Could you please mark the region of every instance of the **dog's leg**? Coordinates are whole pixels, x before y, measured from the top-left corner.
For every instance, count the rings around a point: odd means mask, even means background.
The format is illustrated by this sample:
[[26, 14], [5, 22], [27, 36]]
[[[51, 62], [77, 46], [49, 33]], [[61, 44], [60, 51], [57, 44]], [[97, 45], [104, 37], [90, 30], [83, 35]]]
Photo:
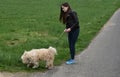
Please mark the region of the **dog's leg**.
[[35, 62], [34, 66], [31, 68], [38, 68], [39, 66], [39, 62]]
[[48, 60], [50, 59], [46, 60], [46, 68], [48, 69], [50, 65], [50, 60]]
[[49, 69], [52, 69], [53, 67], [53, 60], [51, 60], [50, 63]]
[[48, 61], [46, 61], [46, 66], [44, 67], [48, 68]]
[[30, 67], [30, 64], [27, 64], [27, 67]]
[[53, 68], [53, 60], [51, 60], [47, 62], [46, 67], [46, 68], [51, 69]]

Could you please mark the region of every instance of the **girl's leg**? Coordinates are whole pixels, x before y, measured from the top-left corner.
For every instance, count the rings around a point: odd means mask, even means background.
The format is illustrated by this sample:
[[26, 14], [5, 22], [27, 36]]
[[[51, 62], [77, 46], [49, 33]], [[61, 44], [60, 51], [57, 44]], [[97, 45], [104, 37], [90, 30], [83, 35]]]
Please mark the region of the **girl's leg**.
[[74, 59], [75, 57], [75, 44], [77, 40], [79, 33], [79, 29], [78, 29], [74, 31], [72, 31], [68, 34], [68, 38], [70, 51], [71, 59]]

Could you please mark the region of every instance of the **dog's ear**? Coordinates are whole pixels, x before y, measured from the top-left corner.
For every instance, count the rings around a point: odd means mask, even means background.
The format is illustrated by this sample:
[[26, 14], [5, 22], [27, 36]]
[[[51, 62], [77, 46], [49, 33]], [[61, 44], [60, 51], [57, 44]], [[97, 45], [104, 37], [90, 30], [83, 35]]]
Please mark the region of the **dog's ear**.
[[24, 55], [28, 54], [27, 53], [26, 49], [24, 52]]
[[51, 46], [49, 46], [49, 48], [54, 48]]
[[25, 49], [24, 54], [25, 54], [29, 51], [27, 51]]
[[21, 56], [21, 59], [23, 59], [23, 56]]
[[25, 49], [24, 53], [28, 52], [26, 51]]

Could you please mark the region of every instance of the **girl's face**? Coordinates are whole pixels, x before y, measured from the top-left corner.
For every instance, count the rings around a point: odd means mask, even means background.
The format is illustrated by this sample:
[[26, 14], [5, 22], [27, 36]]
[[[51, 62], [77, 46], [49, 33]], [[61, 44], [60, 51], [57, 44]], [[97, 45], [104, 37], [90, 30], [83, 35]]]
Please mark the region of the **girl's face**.
[[65, 12], [67, 12], [68, 8], [69, 7], [62, 6], [62, 10]]

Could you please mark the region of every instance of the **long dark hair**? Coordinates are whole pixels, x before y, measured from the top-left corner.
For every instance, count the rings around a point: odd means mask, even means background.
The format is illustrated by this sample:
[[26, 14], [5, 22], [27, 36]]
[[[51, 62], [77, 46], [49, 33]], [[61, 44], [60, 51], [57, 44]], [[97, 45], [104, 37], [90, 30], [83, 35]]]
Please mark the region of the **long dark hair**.
[[[71, 8], [70, 5], [66, 2], [62, 4], [61, 3], [60, 12], [60, 18], [59, 16], [60, 23], [61, 21], [64, 25], [66, 22], [66, 18], [69, 12], [70, 10], [71, 12]], [[68, 7], [68, 8], [67, 12], [65, 12], [62, 10], [62, 6], [67, 7]]]

